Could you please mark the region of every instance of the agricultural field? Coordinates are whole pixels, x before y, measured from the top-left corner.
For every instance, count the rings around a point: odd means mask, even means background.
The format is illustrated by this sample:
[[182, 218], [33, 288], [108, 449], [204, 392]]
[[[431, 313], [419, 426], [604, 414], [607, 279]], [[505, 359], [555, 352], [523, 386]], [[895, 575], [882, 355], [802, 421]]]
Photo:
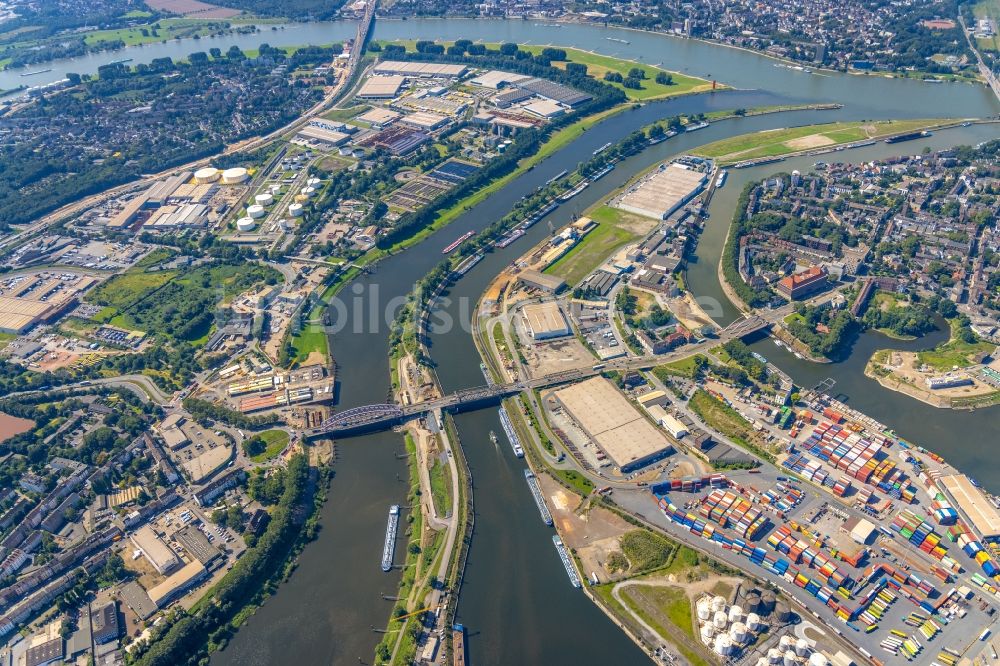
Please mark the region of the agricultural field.
[[923, 129], [942, 124], [947, 121], [928, 119], [910, 119], [904, 120], [840, 122], [770, 130], [737, 136], [708, 144], [695, 150], [695, 154], [717, 159], [723, 163], [730, 163], [749, 159], [778, 156], [870, 139], [875, 139], [895, 134]]

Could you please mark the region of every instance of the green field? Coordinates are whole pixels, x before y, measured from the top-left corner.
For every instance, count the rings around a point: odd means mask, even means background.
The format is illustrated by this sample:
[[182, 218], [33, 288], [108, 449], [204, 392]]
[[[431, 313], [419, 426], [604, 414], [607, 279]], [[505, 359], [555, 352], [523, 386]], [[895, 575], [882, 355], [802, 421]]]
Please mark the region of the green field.
[[607, 259], [613, 251], [631, 241], [643, 235], [625, 223], [634, 216], [619, 210], [604, 205], [589, 214], [598, 224], [559, 259], [543, 271], [561, 278], [570, 286], [574, 286]]
[[428, 472], [435, 512], [439, 518], [443, 518], [449, 515], [451, 511], [451, 481], [448, 472], [448, 465], [438, 456], [434, 458], [433, 463]]
[[551, 470], [555, 476], [570, 487], [576, 493], [584, 497], [589, 496], [593, 491], [595, 487], [591, 481], [580, 473], [574, 470], [556, 469]]
[[971, 357], [975, 354], [984, 351], [992, 352], [996, 346], [981, 340], [973, 343], [967, 343], [956, 337], [955, 332], [955, 323], [951, 321], [952, 335], [950, 340], [929, 350], [918, 352], [917, 356], [920, 363], [927, 365], [939, 371], [949, 371], [956, 367], [962, 368], [972, 365]]
[[672, 376], [676, 376], [688, 378], [694, 378], [699, 365], [707, 360], [701, 353], [696, 355], [654, 367], [652, 371], [656, 377], [664, 381], [668, 380]]
[[[567, 61], [586, 65], [590, 76], [603, 82], [604, 75], [610, 71], [616, 72], [625, 77], [632, 68], [640, 68], [645, 74], [641, 89], [629, 89], [619, 83], [605, 82], [624, 91], [630, 100], [644, 101], [712, 90], [712, 83], [704, 79], [684, 75], [677, 72], [633, 61], [616, 58], [571, 48], [557, 47], [567, 51]], [[664, 85], [654, 82], [658, 72], [666, 72], [671, 75], [673, 80], [671, 85]], [[546, 47], [539, 45], [521, 45], [522, 49], [537, 55]], [[552, 62], [554, 67], [565, 68], [565, 62]], [[720, 85], [717, 89], [726, 88]]]
[[97, 287], [86, 297], [86, 301], [117, 310], [128, 307], [156, 289], [164, 285], [177, 275], [177, 271], [166, 271], [147, 273], [140, 269], [133, 268], [125, 273], [111, 278]]
[[724, 163], [731, 163], [754, 158], [778, 156], [839, 145], [867, 139], [874, 139], [894, 134], [936, 126], [948, 122], [940, 119], [911, 119], [906, 120], [839, 122], [770, 130], [737, 136], [711, 143], [696, 149], [695, 154], [715, 158]]
[[702, 421], [712, 429], [724, 435], [737, 444], [745, 448], [761, 457], [773, 462], [774, 455], [760, 447], [756, 442], [756, 434], [750, 424], [733, 409], [704, 390], [699, 388], [689, 400], [689, 406], [699, 417]]
[[[634, 61], [607, 56], [588, 51], [555, 45], [550, 47], [564, 50], [567, 54], [567, 62], [553, 61], [552, 66], [563, 69], [568, 61], [586, 65], [590, 76], [624, 91], [630, 100], [645, 101], [712, 90], [711, 82], [700, 78], [688, 76], [675, 71]], [[606, 82], [602, 79], [606, 73], [612, 71], [621, 74], [624, 78], [631, 69], [636, 67], [642, 69], [646, 76], [642, 83], [642, 89], [627, 89], [620, 83]], [[382, 46], [389, 43], [402, 45], [409, 51], [415, 51], [416, 40], [394, 40], [381, 42]], [[539, 45], [519, 44], [520, 49], [536, 55], [540, 54], [547, 46]], [[671, 85], [657, 84], [655, 79], [658, 72], [665, 72], [671, 75], [673, 80]], [[486, 48], [497, 49], [500, 43], [486, 43]], [[454, 42], [448, 41], [437, 41], [447, 48]], [[724, 89], [728, 86], [718, 85], [717, 89]]]
[[225, 29], [225, 22], [191, 19], [164, 19], [157, 22], [160, 27], [155, 31], [157, 33], [154, 37], [154, 28], [150, 25], [127, 28], [94, 31], [86, 34], [84, 40], [87, 45], [93, 45], [103, 42], [115, 42], [120, 40], [127, 46], [132, 46], [169, 41], [173, 39], [191, 38], [195, 36], [203, 37]]
[[289, 435], [286, 431], [280, 430], [269, 430], [255, 435], [263, 439], [266, 445], [266, 449], [261, 453], [251, 457], [252, 462], [262, 463], [276, 458], [285, 448], [288, 444], [289, 440]]

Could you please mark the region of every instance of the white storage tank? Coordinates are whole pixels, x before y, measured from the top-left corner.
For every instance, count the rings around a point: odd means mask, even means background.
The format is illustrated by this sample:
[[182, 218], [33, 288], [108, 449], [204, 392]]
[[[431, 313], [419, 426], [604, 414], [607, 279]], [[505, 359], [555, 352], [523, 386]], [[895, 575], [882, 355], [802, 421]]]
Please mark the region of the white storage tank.
[[772, 664], [776, 664], [780, 663], [782, 659], [782, 655], [781, 651], [775, 648], [770, 648], [767, 653], [767, 659], [768, 663]]
[[282, 230], [287, 231], [291, 229], [293, 225], [287, 218], [283, 218], [279, 221], [279, 225]]
[[809, 658], [808, 662], [810, 666], [828, 666], [829, 661], [824, 654], [818, 652], [814, 652]]
[[711, 601], [709, 597], [701, 597], [696, 604], [696, 610], [698, 618], [702, 622], [710, 620], [711, 611], [710, 609]]
[[711, 645], [713, 639], [715, 635], [714, 626], [710, 623], [706, 623], [701, 629], [701, 638], [702, 642], [706, 645]]
[[756, 613], [750, 612], [746, 619], [746, 623], [749, 630], [755, 632], [760, 630], [761, 626], [761, 620], [760, 616]]
[[732, 642], [728, 635], [722, 634], [715, 638], [714, 650], [717, 654], [725, 656], [732, 653]]
[[779, 648], [784, 651], [794, 646], [794, 639], [790, 635], [786, 634], [782, 635], [779, 641]]
[[757, 660], [756, 665], [757, 666], [767, 666], [768, 662], [766, 658], [762, 657]]
[[199, 184], [205, 184], [214, 182], [220, 179], [220, 171], [213, 167], [205, 167], [198, 170], [194, 173], [194, 179]]
[[224, 170], [221, 176], [223, 184], [238, 184], [247, 180], [248, 176], [248, 172], [246, 168], [240, 167], [234, 167]]
[[715, 612], [714, 620], [715, 628], [720, 631], [725, 629], [728, 623], [726, 612], [720, 611]]
[[315, 195], [316, 189], [313, 187], [308, 186], [304, 187], [300, 190], [301, 195], [306, 196], [304, 197], [310, 198]]
[[743, 619], [743, 611], [741, 607], [737, 605], [733, 605], [729, 610], [729, 615], [728, 615], [730, 623], [739, 621]]
[[314, 178], [310, 178], [306, 181], [306, 185], [314, 188], [321, 184], [321, 180], [318, 178], [312, 177]]
[[266, 213], [264, 207], [258, 204], [254, 204], [247, 207], [247, 213], [248, 216], [254, 219], [258, 219], [264, 217]]
[[288, 211], [289, 215], [293, 217], [300, 217], [303, 213], [303, 208], [302, 204], [297, 203], [289, 204]]
[[716, 596], [712, 601], [712, 607], [713, 611], [720, 611], [725, 610], [727, 604], [725, 599], [721, 596]]
[[268, 206], [272, 204], [274, 199], [273, 195], [269, 193], [265, 193], [263, 194], [259, 194], [255, 196], [255, 202], [260, 205], [264, 206]]
[[255, 228], [256, 224], [255, 220], [250, 217], [244, 217], [237, 220], [237, 229], [241, 232], [247, 232], [251, 231]]
[[281, 185], [279, 184], [274, 184], [270, 186], [270, 192], [275, 195], [280, 194], [281, 189]]
[[804, 657], [808, 656], [811, 650], [809, 642], [803, 638], [799, 638], [795, 644], [795, 650], [796, 654], [800, 657]]
[[730, 637], [737, 643], [744, 643], [747, 639], [747, 626], [742, 622], [735, 622], [730, 628]]
[[783, 659], [783, 666], [796, 666], [797, 662], [795, 653], [791, 650], [787, 650], [784, 654]]

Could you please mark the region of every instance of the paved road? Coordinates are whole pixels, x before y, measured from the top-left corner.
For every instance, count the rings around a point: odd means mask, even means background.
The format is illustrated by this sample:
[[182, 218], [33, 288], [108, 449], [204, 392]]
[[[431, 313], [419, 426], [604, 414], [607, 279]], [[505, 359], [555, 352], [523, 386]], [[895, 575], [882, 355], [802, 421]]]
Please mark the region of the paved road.
[[151, 400], [157, 404], [162, 406], [170, 403], [172, 398], [164, 393], [147, 375], [129, 374], [115, 377], [81, 381], [76, 383], [53, 387], [44, 391], [36, 390], [27, 390], [8, 394], [8, 397], [36, 394], [42, 392], [71, 390], [88, 388], [94, 386], [114, 386], [131, 391], [144, 401]]

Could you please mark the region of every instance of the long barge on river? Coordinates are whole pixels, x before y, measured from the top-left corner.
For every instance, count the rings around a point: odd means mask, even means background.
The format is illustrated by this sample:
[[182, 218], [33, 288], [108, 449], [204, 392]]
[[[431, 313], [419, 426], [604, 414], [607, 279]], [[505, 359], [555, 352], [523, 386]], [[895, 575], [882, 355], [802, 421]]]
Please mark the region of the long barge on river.
[[553, 535], [552, 538], [553, 543], [556, 548], [563, 565], [570, 580], [571, 585], [575, 588], [582, 588], [581, 582], [568, 552], [565, 546], [558, 535]]
[[470, 238], [474, 235], [475, 231], [468, 231], [446, 247], [442, 250], [442, 254], [448, 254], [458, 248], [462, 243]]
[[524, 475], [532, 495], [543, 521], [546, 525], [551, 527], [554, 523], [550, 512], [545, 503], [543, 495], [537, 478], [530, 469], [524, 469]]
[[499, 410], [499, 415], [503, 429], [510, 443], [516, 457], [520, 458], [524, 458], [524, 451], [522, 446], [510, 420], [509, 415], [505, 407], [501, 406]]
[[465, 652], [465, 629], [463, 625], [457, 623], [452, 626], [452, 646], [453, 666], [466, 666], [467, 662]]
[[390, 505], [382, 558], [381, 567], [384, 572], [389, 572], [392, 568], [395, 544], [398, 526], [399, 513], [400, 509], [399, 505]]

